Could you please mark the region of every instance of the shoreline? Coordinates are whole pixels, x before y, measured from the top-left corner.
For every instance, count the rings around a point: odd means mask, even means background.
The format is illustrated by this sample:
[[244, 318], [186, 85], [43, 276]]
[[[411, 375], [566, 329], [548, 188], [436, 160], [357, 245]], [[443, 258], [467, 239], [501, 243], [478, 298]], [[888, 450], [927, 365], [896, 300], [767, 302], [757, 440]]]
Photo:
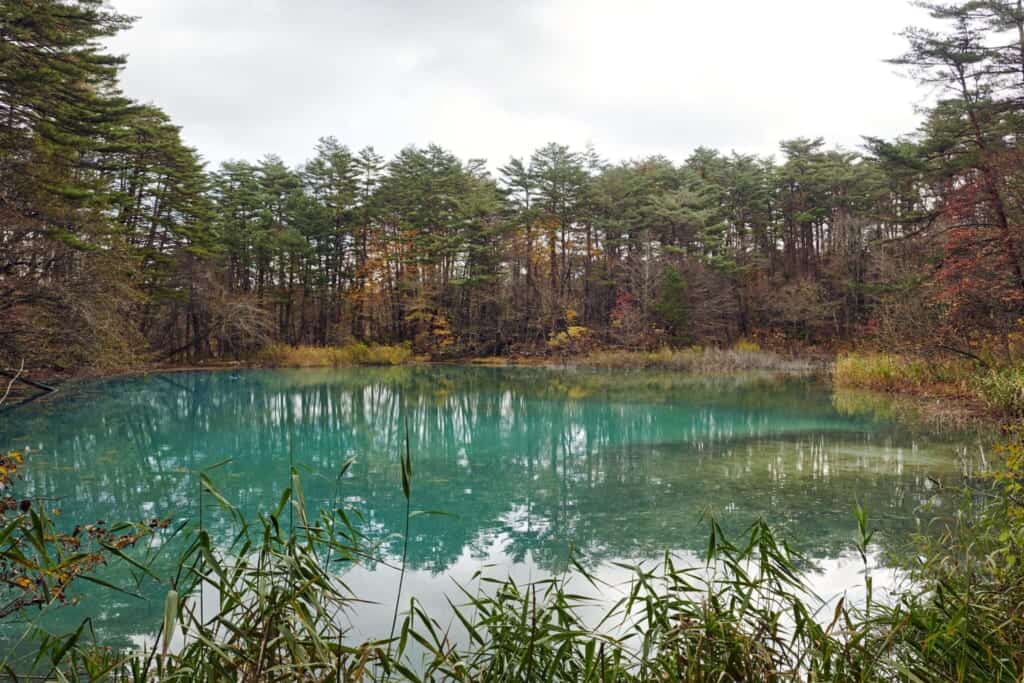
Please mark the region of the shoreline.
[[[762, 365], [755, 362], [747, 366], [690, 370], [659, 365], [655, 362], [639, 362], [651, 352], [616, 350], [617, 358], [638, 361], [614, 365], [595, 363], [591, 354], [564, 355], [470, 356], [436, 360], [415, 356], [399, 364], [373, 363], [333, 365], [327, 364], [294, 365], [269, 363], [256, 359], [250, 360], [141, 365], [108, 370], [73, 373], [41, 370], [32, 372], [30, 378], [53, 384], [58, 391], [47, 394], [34, 394], [33, 390], [13, 391], [1, 410], [5, 412], [23, 404], [54, 400], [64, 394], [64, 390], [85, 382], [188, 372], [220, 372], [236, 370], [313, 369], [350, 369], [364, 367], [418, 367], [445, 366], [483, 368], [544, 368], [554, 370], [577, 369], [613, 372], [655, 371], [694, 377], [735, 377], [754, 372], [782, 375], [818, 375], [838, 393], [867, 396], [880, 404], [886, 401], [901, 405], [897, 419], [902, 420], [965, 424], [977, 423], [998, 424], [1005, 422], [1008, 416], [983, 403], [978, 397], [959, 392], [936, 391], [934, 387], [908, 386], [904, 389], [884, 388], [836, 383], [832, 373], [838, 354], [816, 353], [783, 355], [770, 351], [749, 352], [766, 360]], [[727, 349], [710, 348], [699, 350], [707, 354], [727, 353]]]

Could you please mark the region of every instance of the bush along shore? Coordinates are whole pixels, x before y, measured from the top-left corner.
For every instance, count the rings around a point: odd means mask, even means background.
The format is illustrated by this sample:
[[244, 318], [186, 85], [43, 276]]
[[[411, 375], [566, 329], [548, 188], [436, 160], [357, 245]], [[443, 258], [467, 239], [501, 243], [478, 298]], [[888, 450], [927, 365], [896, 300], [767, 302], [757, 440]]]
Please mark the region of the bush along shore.
[[839, 356], [833, 367], [832, 377], [836, 387], [865, 389], [893, 393], [935, 397], [974, 405], [994, 417], [1024, 418], [1024, 359], [1015, 355], [1008, 358], [993, 356], [989, 358], [926, 358], [885, 353], [847, 353]]
[[[962, 489], [938, 491], [944, 503], [958, 503], [959, 509], [916, 537], [901, 589], [883, 599], [874, 595], [868, 549], [873, 537], [868, 512], [856, 506], [851, 514], [851, 539], [862, 554], [865, 601], [840, 600], [826, 610], [803, 579], [809, 564], [764, 522], [755, 522], [740, 539], [728, 539], [714, 520], [709, 520], [705, 566], [695, 570], [666, 555], [660, 562], [632, 567], [629, 587], [601, 620], [591, 618], [596, 605], [571, 590], [572, 580], [602, 584], [579, 563], [568, 575], [527, 584], [483, 580], [481, 587], [452, 588], [451, 615], [429, 614], [413, 595], [396, 594], [392, 632], [370, 642], [354, 642], [336, 617], [340, 610], [359, 610], [359, 598], [338, 581], [337, 568], [377, 558], [358, 530], [358, 513], [339, 503], [317, 511], [307, 509], [297, 470], [270, 512], [246, 520], [205, 473], [200, 478], [202, 503], [217, 504], [234, 523], [230, 538], [212, 538], [200, 522], [172, 527], [190, 539], [172, 576], [155, 576], [145, 553], [132, 549], [149, 534], [171, 527], [166, 519], [66, 535], [41, 503], [4, 504], [0, 540], [0, 591], [5, 616], [68, 600], [70, 584], [83, 580], [99, 562], [124, 562], [166, 587], [165, 611], [146, 648], [118, 653], [95, 642], [88, 622], [70, 634], [52, 635], [28, 624], [23, 642], [39, 644], [28, 656], [0, 655], [0, 666], [10, 673], [31, 671], [50, 680], [213, 681], [412, 681], [435, 680], [462, 681], [953, 681], [1016, 682], [1024, 668], [1024, 562], [1024, 451], [1020, 431], [1007, 430], [996, 471], [967, 481]], [[14, 500], [22, 454], [9, 452], [1, 461], [5, 501]], [[403, 494], [409, 503], [416, 483], [407, 443], [401, 461]], [[203, 611], [197, 596], [201, 584], [218, 597], [215, 609]], [[418, 514], [407, 504], [405, 544]], [[128, 590], [110, 585], [89, 590]]]

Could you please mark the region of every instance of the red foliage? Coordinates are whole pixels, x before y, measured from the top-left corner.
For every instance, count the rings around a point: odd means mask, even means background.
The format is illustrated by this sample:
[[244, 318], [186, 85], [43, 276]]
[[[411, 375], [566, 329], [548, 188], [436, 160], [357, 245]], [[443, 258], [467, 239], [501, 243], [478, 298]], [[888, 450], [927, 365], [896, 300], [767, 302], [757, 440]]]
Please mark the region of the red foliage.
[[[963, 182], [950, 193], [945, 209], [946, 216], [952, 226], [945, 234], [943, 259], [934, 277], [934, 299], [945, 307], [947, 332], [967, 339], [1009, 332], [1016, 324], [1024, 308], [1024, 296], [1015, 274], [1015, 265], [1007, 247], [1005, 236], [991, 215], [992, 207], [980, 177], [973, 177]], [[1012, 228], [1011, 236], [1015, 239], [1018, 229]]]

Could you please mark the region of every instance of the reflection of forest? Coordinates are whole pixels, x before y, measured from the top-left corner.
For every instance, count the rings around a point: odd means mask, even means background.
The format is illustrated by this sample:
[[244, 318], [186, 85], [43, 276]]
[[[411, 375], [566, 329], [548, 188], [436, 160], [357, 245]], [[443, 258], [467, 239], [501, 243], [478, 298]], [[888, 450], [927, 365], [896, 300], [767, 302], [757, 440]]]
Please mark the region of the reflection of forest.
[[[953, 446], [911, 440], [892, 425], [836, 411], [825, 387], [806, 379], [694, 380], [662, 375], [511, 369], [426, 368], [190, 373], [114, 381], [85, 387], [78, 395], [0, 418], [0, 445], [38, 448], [27, 483], [35, 494], [60, 497], [65, 519], [131, 519], [158, 515], [195, 516], [198, 470], [231, 457], [234, 461], [213, 475], [223, 492], [246, 511], [272, 506], [287, 483], [290, 460], [301, 469], [307, 500], [316, 505], [340, 498], [366, 513], [366, 531], [386, 554], [397, 555], [404, 511], [398, 461], [407, 416], [414, 464], [413, 508], [449, 512], [448, 516], [415, 518], [409, 563], [415, 568], [441, 573], [466, 552], [481, 557], [500, 540], [508, 557], [519, 562], [528, 554], [543, 569], [560, 571], [573, 547], [587, 562], [656, 556], [666, 548], [698, 550], [706, 543], [706, 527], [698, 519], [710, 508], [728, 529], [738, 531], [760, 514], [786, 529], [802, 550], [821, 557], [837, 554], [853, 538], [852, 504], [857, 497], [880, 526], [894, 530], [911, 524], [914, 508], [927, 497], [925, 477], [951, 470]], [[339, 489], [335, 477], [342, 462], [358, 459]], [[119, 620], [135, 608], [118, 599]]]
[[903, 444], [894, 428], [835, 412], [825, 388], [805, 379], [694, 380], [655, 374], [439, 367], [424, 368], [180, 374], [118, 381], [88, 388], [82, 395], [25, 415], [18, 425], [4, 425], [8, 441], [23, 433], [40, 452], [30, 479], [36, 493], [63, 497], [65, 512], [111, 520], [168, 513], [181, 517], [196, 509], [194, 471], [229, 457], [235, 460], [215, 475], [222, 489], [245, 510], [269, 505], [286, 485], [290, 458], [301, 468], [309, 501], [329, 501], [335, 494], [335, 472], [347, 457], [358, 458], [340, 494], [367, 514], [370, 533], [384, 542], [401, 527], [402, 504], [397, 461], [407, 415], [414, 461], [414, 508], [446, 511], [451, 516], [416, 519], [412, 565], [442, 571], [464, 549], [506, 534], [515, 559], [531, 549], [542, 565], [557, 568], [573, 545], [591, 560], [651, 553], [667, 547], [699, 549], [706, 534], [697, 517], [708, 507], [734, 528], [761, 514], [791, 529], [802, 547], [819, 552], [850, 539], [850, 508], [856, 494], [877, 519], [907, 517], [923, 496], [924, 476], [943, 467]]

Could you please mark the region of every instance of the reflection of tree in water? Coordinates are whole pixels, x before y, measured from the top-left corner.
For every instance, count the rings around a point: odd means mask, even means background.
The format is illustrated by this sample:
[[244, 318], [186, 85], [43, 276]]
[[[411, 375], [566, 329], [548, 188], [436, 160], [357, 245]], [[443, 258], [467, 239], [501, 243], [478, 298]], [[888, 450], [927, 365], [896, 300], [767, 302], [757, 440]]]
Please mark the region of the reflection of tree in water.
[[[230, 457], [234, 461], [212, 475], [223, 492], [248, 513], [273, 506], [288, 483], [289, 461], [299, 466], [310, 505], [330, 504], [337, 496], [366, 514], [366, 531], [386, 556], [398, 557], [404, 510], [398, 462], [407, 415], [414, 463], [413, 508], [448, 512], [448, 516], [415, 518], [409, 558], [412, 567], [442, 573], [466, 552], [481, 559], [499, 543], [514, 562], [530, 553], [541, 569], [562, 570], [573, 547], [585, 562], [656, 556], [665, 549], [703, 549], [707, 528], [697, 520], [710, 507], [727, 529], [738, 532], [759, 514], [785, 529], [803, 551], [826, 557], [848, 547], [854, 531], [851, 507], [856, 496], [882, 528], [897, 531], [910, 525], [915, 506], [926, 498], [925, 476], [952, 466], [952, 446], [939, 448], [916, 434], [918, 451], [910, 448], [910, 436], [887, 423], [836, 411], [825, 388], [805, 379], [694, 380], [663, 374], [434, 367], [419, 368], [176, 374], [114, 381], [84, 387], [77, 395], [0, 417], [0, 447], [38, 447], [27, 485], [33, 495], [59, 496], [66, 520], [131, 519], [156, 516], [194, 517], [197, 510], [197, 471]], [[153, 604], [105, 596], [98, 624], [150, 624], [162, 598], [154, 593]], [[338, 489], [335, 475], [349, 457], [358, 459]]]
[[700, 549], [706, 529], [697, 522], [702, 508], [711, 507], [727, 526], [738, 527], [760, 514], [789, 529], [806, 549], [836, 548], [851, 537], [850, 508], [856, 494], [876, 518], [905, 518], [923, 497], [924, 475], [936, 466], [896, 456], [897, 430], [835, 411], [824, 388], [804, 379], [695, 380], [654, 373], [617, 373], [441, 367], [419, 368], [182, 374], [107, 382], [78, 397], [25, 415], [23, 423], [0, 425], [6, 438], [27, 433], [47, 464], [32, 471], [34, 493], [63, 496], [65, 510], [99, 518], [122, 519], [168, 512], [180, 517], [196, 511], [196, 471], [228, 457], [235, 460], [215, 475], [222, 489], [245, 511], [269, 507], [287, 484], [290, 458], [301, 468], [309, 501], [328, 502], [334, 497], [336, 469], [350, 456], [358, 459], [341, 488], [342, 497], [366, 512], [371, 534], [394, 555], [398, 543], [389, 536], [403, 527], [398, 458], [407, 414], [414, 460], [414, 508], [446, 511], [450, 516], [416, 518], [410, 556], [413, 566], [442, 571], [467, 548], [483, 550], [500, 534], [508, 538], [510, 556], [520, 560], [528, 550], [547, 568], [563, 566], [571, 545], [591, 560], [655, 553], [666, 547]]

